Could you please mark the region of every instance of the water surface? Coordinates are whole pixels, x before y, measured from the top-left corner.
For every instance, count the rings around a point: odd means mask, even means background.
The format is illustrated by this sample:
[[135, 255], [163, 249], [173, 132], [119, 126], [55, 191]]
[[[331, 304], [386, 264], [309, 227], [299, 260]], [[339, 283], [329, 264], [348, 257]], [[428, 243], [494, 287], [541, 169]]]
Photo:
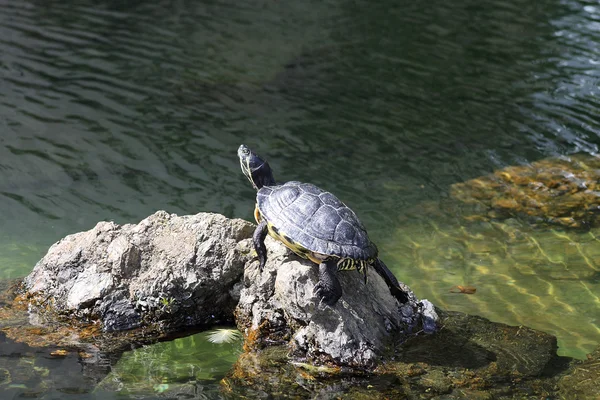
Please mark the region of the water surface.
[[[543, 253], [569, 260], [568, 249], [578, 246], [596, 247], [588, 232], [534, 231], [522, 220], [508, 223], [550, 250], [541, 253], [507, 238], [499, 226], [463, 226], [460, 208], [445, 207], [451, 185], [509, 166], [570, 153], [596, 153], [598, 145], [600, 8], [595, 2], [579, 0], [487, 0], [371, 2], [361, 1], [207, 1], [22, 1], [0, 0], [0, 263], [0, 278], [25, 276], [50, 245], [69, 233], [90, 229], [98, 221], [137, 222], [160, 208], [178, 214], [212, 211], [251, 220], [254, 194], [240, 171], [235, 151], [244, 142], [269, 158], [277, 179], [310, 181], [334, 193], [357, 211], [390, 267], [421, 296], [449, 309], [474, 313], [508, 324], [524, 324], [558, 336], [561, 354], [583, 358], [600, 340], [599, 281], [549, 279]], [[448, 295], [450, 285], [475, 284], [479, 290], [474, 296]], [[475, 242], [486, 248], [483, 258], [472, 248]], [[515, 260], [532, 272], [515, 269]]]

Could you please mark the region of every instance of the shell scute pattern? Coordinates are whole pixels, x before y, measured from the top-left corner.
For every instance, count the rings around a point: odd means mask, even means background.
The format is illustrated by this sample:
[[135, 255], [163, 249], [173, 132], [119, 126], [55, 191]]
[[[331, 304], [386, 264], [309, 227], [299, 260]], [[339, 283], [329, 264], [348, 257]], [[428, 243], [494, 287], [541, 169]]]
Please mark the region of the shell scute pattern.
[[326, 193], [314, 185], [310, 184], [304, 184], [300, 182], [294, 181], [290, 182], [287, 183], [293, 183], [295, 187], [298, 184], [300, 188], [303, 192], [312, 194], [318, 196], [323, 193]]
[[338, 209], [338, 211], [339, 215], [346, 221], [353, 226], [357, 227], [360, 230], [366, 232], [366, 229], [358, 219], [356, 215], [353, 211], [346, 207]]
[[321, 238], [321, 239], [330, 241], [334, 240], [335, 232], [341, 221], [341, 217], [337, 213], [335, 209], [330, 206], [322, 204], [311, 217], [308, 217], [304, 224], [304, 228], [307, 233], [312, 236]]
[[279, 192], [279, 195], [273, 198], [273, 206], [280, 210], [282, 210], [286, 208], [296, 200], [300, 194], [300, 189], [293, 187], [291, 187]]
[[337, 209], [344, 207], [344, 204], [336, 197], [332, 194], [328, 192], [323, 192], [319, 194], [319, 197], [324, 204], [331, 206]]
[[342, 221], [336, 226], [334, 240], [339, 243], [349, 245], [357, 245], [356, 231], [353, 226], [349, 223], [345, 221]]
[[259, 190], [257, 198], [257, 206], [262, 216], [275, 228], [299, 245], [312, 252], [359, 260], [367, 260], [377, 256], [377, 248], [370, 242], [365, 229], [353, 212], [331, 193], [326, 192], [311, 184], [292, 181], [276, 187], [264, 187]]

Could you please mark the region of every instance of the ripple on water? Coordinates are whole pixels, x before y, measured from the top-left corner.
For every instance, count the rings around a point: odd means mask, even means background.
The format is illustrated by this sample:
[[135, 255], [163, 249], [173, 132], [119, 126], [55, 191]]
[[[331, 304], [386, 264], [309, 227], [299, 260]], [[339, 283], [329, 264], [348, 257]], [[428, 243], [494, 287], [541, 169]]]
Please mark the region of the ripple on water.
[[[253, 192], [241, 174], [234, 150], [244, 142], [269, 158], [278, 179], [311, 181], [336, 194], [355, 209], [384, 253], [398, 253], [401, 276], [407, 275], [424, 297], [433, 297], [442, 304], [512, 323], [529, 323], [556, 333], [578, 356], [597, 336], [597, 278], [580, 253], [597, 265], [584, 236], [561, 239], [520, 225], [514, 239], [496, 224], [458, 226], [455, 208], [441, 205], [453, 185], [510, 165], [526, 164], [548, 156], [579, 151], [596, 153], [598, 142], [599, 15], [595, 4], [577, 0], [505, 1], [484, 0], [416, 2], [230, 2], [0, 1], [0, 207], [3, 211], [0, 242], [6, 244], [8, 277], [29, 272], [35, 251], [14, 250], [11, 243], [28, 243], [41, 257], [44, 248], [68, 233], [91, 228], [100, 219], [135, 223], [159, 208], [182, 214], [204, 210], [251, 218]], [[479, 287], [476, 296], [446, 294], [458, 276]], [[578, 328], [565, 328], [562, 317]], [[562, 270], [576, 275], [553, 276]], [[476, 231], [493, 241], [477, 239]], [[399, 234], [398, 244], [386, 239]]]
[[[513, 325], [526, 325], [558, 336], [560, 354], [582, 358], [596, 347], [600, 337], [599, 321], [600, 315], [600, 230], [596, 227], [589, 230], [568, 230], [541, 225], [534, 227], [525, 220], [512, 217], [501, 219], [487, 217], [484, 210], [480, 218], [474, 218], [472, 209], [447, 200], [442, 213], [448, 213], [444, 222], [441, 213], [437, 223], [430, 220], [415, 221], [403, 227], [392, 242], [386, 245], [396, 263], [388, 263], [418, 294], [445, 308], [481, 315], [493, 320]], [[470, 296], [452, 293], [449, 289], [457, 284], [477, 287], [476, 293]]]

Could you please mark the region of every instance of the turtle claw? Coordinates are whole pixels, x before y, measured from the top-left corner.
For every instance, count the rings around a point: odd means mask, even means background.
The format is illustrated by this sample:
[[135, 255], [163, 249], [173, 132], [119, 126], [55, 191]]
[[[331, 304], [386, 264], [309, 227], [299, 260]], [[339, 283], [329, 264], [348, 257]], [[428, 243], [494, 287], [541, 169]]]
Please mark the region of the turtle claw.
[[317, 285], [314, 286], [313, 290], [313, 294], [319, 298], [318, 308], [320, 308], [322, 303], [323, 303], [323, 296], [321, 295], [322, 291], [322, 289], [319, 284], [318, 282]]
[[319, 297], [319, 308], [323, 303], [329, 306], [334, 306], [340, 296], [336, 295], [335, 291], [329, 290], [323, 286], [321, 282], [318, 282], [315, 286], [312, 293]]
[[313, 294], [320, 298], [322, 300], [323, 298], [323, 294], [322, 296], [323, 289], [320, 284], [320, 282], [316, 284], [313, 289]]
[[321, 298], [321, 302], [322, 302], [330, 306], [334, 306], [341, 296], [342, 294], [342, 288], [337, 276], [337, 263], [332, 259], [321, 263], [319, 266], [319, 280], [313, 290], [314, 294]]

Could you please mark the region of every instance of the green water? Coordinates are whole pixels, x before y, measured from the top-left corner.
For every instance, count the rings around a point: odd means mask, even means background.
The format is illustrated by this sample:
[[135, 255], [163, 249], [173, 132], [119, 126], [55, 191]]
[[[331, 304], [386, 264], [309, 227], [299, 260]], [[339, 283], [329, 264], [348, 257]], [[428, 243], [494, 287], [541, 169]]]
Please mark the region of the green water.
[[183, 397], [192, 398], [200, 393], [210, 398], [218, 398], [219, 388], [217, 382], [223, 378], [241, 353], [241, 340], [236, 340], [231, 343], [212, 344], [204, 333], [140, 348], [124, 354], [122, 358], [114, 365], [111, 371], [96, 388], [94, 393], [97, 397], [110, 396], [111, 393], [118, 392], [123, 395], [138, 396], [146, 396], [153, 393], [169, 397], [179, 398]]
[[[464, 225], [459, 206], [448, 206], [449, 186], [509, 165], [523, 164], [551, 156], [574, 153], [595, 153], [600, 142], [598, 110], [600, 35], [600, 7], [593, 1], [557, 0], [527, 1], [523, 0], [389, 1], [247, 1], [24, 1], [0, 0], [0, 278], [24, 277], [51, 244], [70, 233], [90, 229], [98, 221], [137, 222], [160, 208], [182, 215], [208, 210], [251, 220], [253, 192], [240, 172], [235, 151], [244, 142], [268, 157], [278, 179], [310, 181], [334, 193], [358, 212], [389, 266], [422, 297], [446, 308], [473, 313], [510, 324], [524, 324], [558, 336], [561, 354], [583, 358], [600, 340], [600, 288], [594, 256], [600, 232], [580, 233], [533, 229], [522, 221]], [[460, 284], [477, 286], [475, 295], [448, 294], [449, 287]], [[225, 371], [221, 347], [215, 348], [211, 359]]]

